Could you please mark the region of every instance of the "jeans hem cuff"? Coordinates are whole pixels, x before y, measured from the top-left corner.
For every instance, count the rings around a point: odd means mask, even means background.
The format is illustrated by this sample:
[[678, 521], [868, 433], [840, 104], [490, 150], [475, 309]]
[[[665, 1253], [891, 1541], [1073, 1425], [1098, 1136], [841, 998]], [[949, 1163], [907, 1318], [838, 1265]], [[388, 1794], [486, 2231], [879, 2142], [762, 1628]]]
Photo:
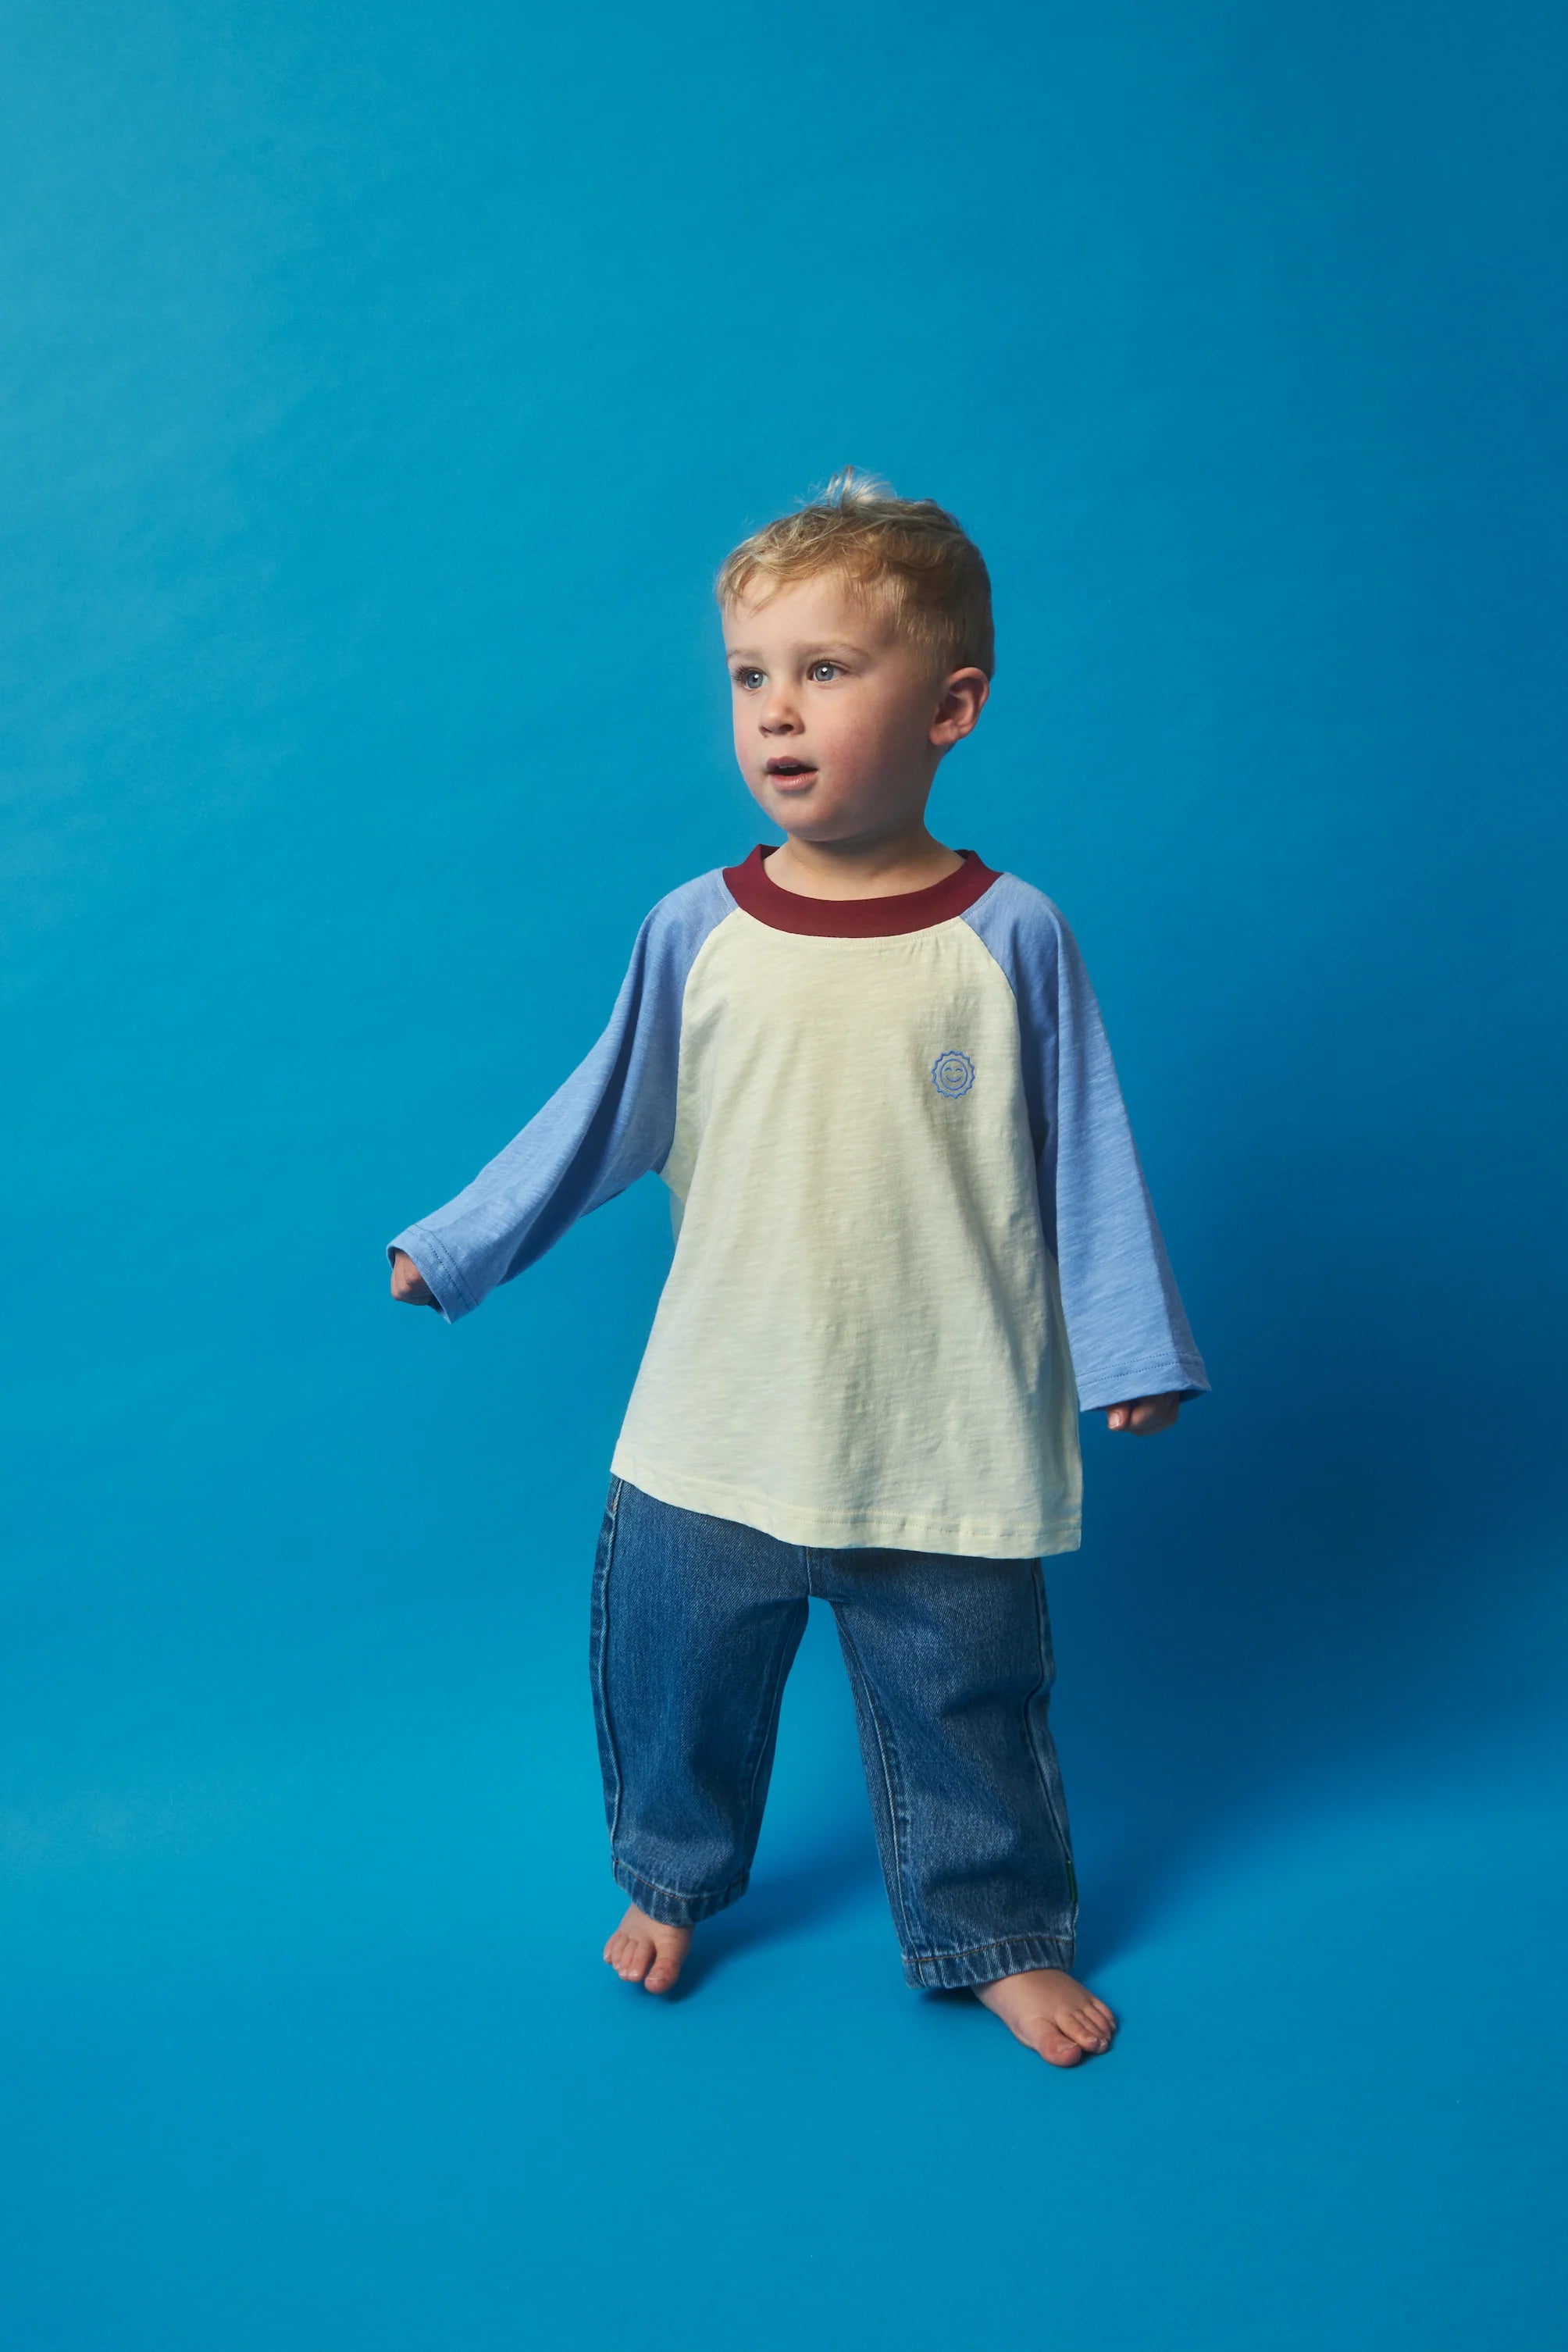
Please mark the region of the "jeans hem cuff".
[[742, 1871], [724, 1890], [710, 1894], [682, 1894], [668, 1890], [644, 1877], [620, 1860], [612, 1857], [612, 1874], [616, 1882], [649, 1917], [670, 1927], [691, 1927], [723, 1909], [743, 1895], [749, 1882], [749, 1871]]
[[951, 1953], [904, 1956], [905, 1982], [917, 1989], [954, 1990], [968, 1988], [1032, 1969], [1053, 1968], [1071, 1971], [1075, 1951], [1074, 1937], [1031, 1934]]

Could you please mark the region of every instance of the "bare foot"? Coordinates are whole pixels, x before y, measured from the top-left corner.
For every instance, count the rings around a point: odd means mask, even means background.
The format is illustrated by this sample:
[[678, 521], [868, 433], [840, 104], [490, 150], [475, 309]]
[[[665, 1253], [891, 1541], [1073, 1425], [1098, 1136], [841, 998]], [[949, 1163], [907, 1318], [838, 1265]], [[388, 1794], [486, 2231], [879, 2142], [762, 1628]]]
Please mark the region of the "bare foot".
[[641, 1982], [647, 1990], [657, 1993], [667, 1991], [676, 1983], [691, 1939], [692, 1929], [671, 1927], [651, 1918], [635, 1905], [631, 1905], [604, 1948], [603, 1958], [626, 1982]]
[[1118, 2021], [1109, 2007], [1061, 1969], [1039, 1969], [1021, 1971], [973, 1988], [976, 1998], [1006, 2023], [1016, 2038], [1055, 2065], [1070, 2066], [1110, 2049]]

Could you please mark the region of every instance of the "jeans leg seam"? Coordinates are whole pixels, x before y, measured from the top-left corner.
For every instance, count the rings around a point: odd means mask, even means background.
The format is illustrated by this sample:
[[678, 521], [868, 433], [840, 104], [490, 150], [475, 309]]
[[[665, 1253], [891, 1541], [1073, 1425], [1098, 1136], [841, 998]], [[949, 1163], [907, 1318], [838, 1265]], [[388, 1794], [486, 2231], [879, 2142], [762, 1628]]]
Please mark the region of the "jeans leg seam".
[[605, 1748], [613, 1779], [613, 1801], [610, 1811], [609, 1838], [613, 1853], [622, 1805], [623, 1776], [614, 1730], [609, 1698], [607, 1664], [608, 1623], [608, 1589], [618, 1532], [618, 1511], [622, 1484], [618, 1478], [613, 1480], [605, 1537], [603, 1559], [596, 1572], [595, 1669], [604, 1727]]
[[916, 1958], [925, 1957], [917, 1950], [910, 1923], [900, 1827], [900, 1811], [890, 1757], [891, 1740], [885, 1736], [872, 1688], [853, 1638], [841, 1614], [836, 1610], [845, 1650], [859, 1683], [877, 1744], [889, 1811], [900, 1924], [904, 1949]]
[[1076, 1928], [1078, 1900], [1076, 1874], [1067, 1825], [1041, 1757], [1032, 1721], [1032, 1706], [1041, 1689], [1047, 1686], [1048, 1676], [1048, 1651], [1045, 1612], [1043, 1573], [1037, 1569], [1034, 1590], [1040, 1662], [1040, 1678], [1025, 1701], [1023, 1712], [1026, 1738], [1039, 1780], [1063, 1861], [1071, 1909], [1071, 1927]]
[[784, 1648], [782, 1643], [773, 1662], [773, 1682], [761, 1717], [758, 1731], [754, 1736], [754, 1751], [747, 1786], [742, 1833], [750, 1842], [757, 1782], [763, 1759], [767, 1751], [770, 1728], [776, 1727], [788, 1669], [784, 1664]]

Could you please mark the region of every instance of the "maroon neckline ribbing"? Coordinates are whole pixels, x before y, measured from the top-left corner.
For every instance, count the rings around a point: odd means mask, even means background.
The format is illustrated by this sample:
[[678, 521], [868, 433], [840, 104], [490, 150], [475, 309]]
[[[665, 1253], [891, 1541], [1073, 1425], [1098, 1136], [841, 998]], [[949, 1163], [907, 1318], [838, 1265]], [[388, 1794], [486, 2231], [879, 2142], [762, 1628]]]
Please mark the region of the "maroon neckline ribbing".
[[876, 898], [833, 900], [810, 898], [783, 888], [767, 875], [764, 861], [769, 849], [759, 844], [742, 865], [723, 869], [723, 879], [739, 907], [771, 928], [802, 936], [847, 938], [888, 937], [921, 930], [964, 913], [1000, 877], [970, 849], [959, 853], [965, 862], [956, 872], [935, 884], [915, 891]]

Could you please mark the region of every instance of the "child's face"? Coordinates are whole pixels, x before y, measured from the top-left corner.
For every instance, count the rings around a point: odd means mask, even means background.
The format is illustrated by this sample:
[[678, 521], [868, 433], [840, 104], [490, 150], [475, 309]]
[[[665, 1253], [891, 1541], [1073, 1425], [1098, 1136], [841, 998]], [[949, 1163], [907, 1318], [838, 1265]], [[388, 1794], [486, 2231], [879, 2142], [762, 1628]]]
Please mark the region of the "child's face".
[[899, 635], [873, 602], [861, 602], [829, 574], [782, 587], [760, 604], [742, 599], [723, 612], [724, 632], [732, 693], [735, 749], [748, 787], [769, 817], [788, 834], [810, 841], [839, 841], [889, 828], [921, 816], [942, 754], [974, 724], [987, 685], [978, 669], [937, 676], [927, 656]]

